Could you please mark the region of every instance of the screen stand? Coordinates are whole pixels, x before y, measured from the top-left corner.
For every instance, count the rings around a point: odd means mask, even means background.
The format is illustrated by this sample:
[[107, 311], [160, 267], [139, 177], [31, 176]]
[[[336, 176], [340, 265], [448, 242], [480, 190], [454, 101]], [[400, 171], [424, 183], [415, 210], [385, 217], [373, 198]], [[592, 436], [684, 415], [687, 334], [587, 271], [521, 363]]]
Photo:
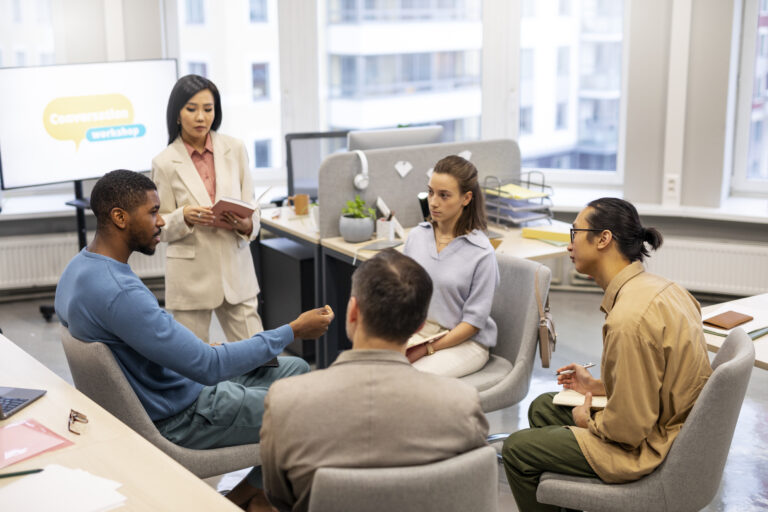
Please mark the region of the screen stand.
[[[76, 180], [74, 183], [75, 199], [65, 203], [76, 208], [76, 214], [77, 228], [79, 251], [87, 246], [86, 232], [85, 210], [90, 208], [90, 203], [89, 198], [83, 197], [83, 193], [82, 180]], [[46, 321], [51, 321], [56, 311], [52, 305], [46, 304], [40, 306], [39, 310]]]

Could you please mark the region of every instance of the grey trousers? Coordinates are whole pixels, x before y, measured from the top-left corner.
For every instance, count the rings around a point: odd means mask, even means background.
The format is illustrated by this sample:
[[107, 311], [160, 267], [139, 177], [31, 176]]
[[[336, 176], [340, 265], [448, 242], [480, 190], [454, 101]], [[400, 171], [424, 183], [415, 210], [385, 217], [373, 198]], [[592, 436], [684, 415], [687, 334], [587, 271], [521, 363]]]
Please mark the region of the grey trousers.
[[[276, 380], [309, 372], [309, 366], [304, 360], [294, 357], [279, 357], [279, 367], [259, 368], [236, 378], [203, 388], [197, 400], [184, 410], [173, 416], [155, 423], [161, 434], [174, 443], [191, 449], [205, 449], [256, 443], [260, 442], [260, 431], [264, 410], [264, 399], [271, 384]], [[255, 467], [246, 478], [249, 484], [259, 488], [263, 487], [261, 467]]]

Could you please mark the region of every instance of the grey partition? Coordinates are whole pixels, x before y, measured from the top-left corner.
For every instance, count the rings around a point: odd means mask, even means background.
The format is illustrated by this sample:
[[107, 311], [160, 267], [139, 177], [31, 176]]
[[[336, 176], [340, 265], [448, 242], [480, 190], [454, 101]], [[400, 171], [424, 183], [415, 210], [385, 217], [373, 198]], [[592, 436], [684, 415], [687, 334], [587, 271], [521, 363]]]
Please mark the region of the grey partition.
[[[392, 148], [364, 151], [369, 167], [370, 184], [366, 190], [358, 191], [353, 184], [354, 176], [361, 172], [361, 161], [355, 152], [333, 154], [325, 159], [319, 168], [320, 237], [325, 238], [340, 236], [338, 222], [341, 211], [347, 200], [353, 199], [357, 193], [369, 206], [374, 206], [377, 197], [381, 197], [395, 214], [402, 225], [407, 228], [415, 225], [423, 218], [416, 194], [427, 189], [428, 178], [427, 172], [443, 157], [468, 151], [472, 154], [468, 158], [478, 169], [481, 183], [486, 176], [494, 176], [504, 179], [518, 178], [520, 174], [520, 151], [516, 142], [509, 139], [434, 144]], [[412, 168], [404, 178], [397, 171], [398, 166], [402, 167], [406, 161]]]

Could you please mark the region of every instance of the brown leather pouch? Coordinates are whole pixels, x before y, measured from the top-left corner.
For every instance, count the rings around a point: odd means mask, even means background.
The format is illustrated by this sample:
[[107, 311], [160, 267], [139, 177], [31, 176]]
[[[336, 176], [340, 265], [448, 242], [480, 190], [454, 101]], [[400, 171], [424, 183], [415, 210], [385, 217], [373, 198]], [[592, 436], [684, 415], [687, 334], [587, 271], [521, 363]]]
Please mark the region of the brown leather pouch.
[[727, 311], [705, 320], [702, 322], [722, 329], [730, 329], [750, 321], [754, 318], [751, 316], [733, 311]]

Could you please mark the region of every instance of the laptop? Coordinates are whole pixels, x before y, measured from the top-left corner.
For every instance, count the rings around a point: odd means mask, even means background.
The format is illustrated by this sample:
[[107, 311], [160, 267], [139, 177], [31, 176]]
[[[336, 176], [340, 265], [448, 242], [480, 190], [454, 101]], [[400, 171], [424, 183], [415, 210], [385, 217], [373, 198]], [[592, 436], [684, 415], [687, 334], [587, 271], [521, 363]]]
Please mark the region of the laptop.
[[5, 387], [0, 387], [0, 420], [6, 419], [45, 394], [46, 390]]

